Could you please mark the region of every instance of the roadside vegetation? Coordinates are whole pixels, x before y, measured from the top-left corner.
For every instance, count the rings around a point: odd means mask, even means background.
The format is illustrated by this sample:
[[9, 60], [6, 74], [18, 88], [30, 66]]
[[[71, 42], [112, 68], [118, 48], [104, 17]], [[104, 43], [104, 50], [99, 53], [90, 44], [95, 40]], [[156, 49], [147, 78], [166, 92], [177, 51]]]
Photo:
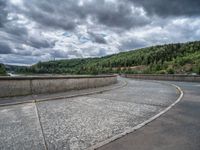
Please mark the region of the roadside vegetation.
[[51, 73], [60, 74], [100, 74], [115, 73], [148, 74], [192, 74], [190, 73], [196, 74], [200, 74], [200, 41], [196, 41], [194, 42], [182, 43], [161, 45], [124, 52], [99, 58], [72, 59], [68, 60], [61, 60], [45, 62], [40, 62], [30, 67], [26, 67], [17, 69], [16, 72], [21, 73], [48, 73], [53, 74]]
[[2, 64], [0, 64], [0, 76], [5, 76], [6, 74], [6, 70], [4, 65]]

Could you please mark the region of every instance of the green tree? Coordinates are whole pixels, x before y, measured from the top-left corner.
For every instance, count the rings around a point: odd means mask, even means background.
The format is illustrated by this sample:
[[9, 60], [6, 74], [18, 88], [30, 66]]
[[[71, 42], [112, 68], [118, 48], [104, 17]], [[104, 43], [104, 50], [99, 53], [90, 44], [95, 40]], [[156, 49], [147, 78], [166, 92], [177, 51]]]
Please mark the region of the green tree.
[[0, 75], [6, 75], [6, 70], [4, 65], [2, 64], [0, 64]]

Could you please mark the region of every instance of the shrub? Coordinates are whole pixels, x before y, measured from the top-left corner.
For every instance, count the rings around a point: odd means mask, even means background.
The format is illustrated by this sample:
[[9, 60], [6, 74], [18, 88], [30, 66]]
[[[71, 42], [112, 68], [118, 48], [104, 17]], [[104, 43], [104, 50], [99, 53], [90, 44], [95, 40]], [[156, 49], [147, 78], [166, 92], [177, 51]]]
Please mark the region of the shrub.
[[0, 64], [0, 75], [6, 75], [6, 70], [4, 65], [2, 64]]
[[170, 68], [167, 69], [167, 73], [170, 74], [174, 74], [175, 73], [174, 69], [170, 67]]

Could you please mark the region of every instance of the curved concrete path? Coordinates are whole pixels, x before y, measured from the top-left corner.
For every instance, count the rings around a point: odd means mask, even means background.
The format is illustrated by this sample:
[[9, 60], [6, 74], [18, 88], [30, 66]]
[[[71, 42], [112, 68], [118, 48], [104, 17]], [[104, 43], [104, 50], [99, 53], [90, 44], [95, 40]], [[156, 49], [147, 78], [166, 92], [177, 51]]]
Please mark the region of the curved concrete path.
[[90, 148], [113, 137], [116, 137], [121, 134], [125, 133], [137, 125], [147, 120], [164, 110], [175, 101], [179, 97], [179, 93], [175, 87], [166, 84], [144, 81], [138, 81], [127, 79], [122, 79], [129, 83], [125, 87], [97, 94], [49, 101], [43, 101], [35, 103], [7, 106], [0, 108], [0, 149], [47, 149], [51, 150], [58, 149], [74, 150]]
[[100, 148], [97, 150], [199, 150], [200, 148], [200, 83], [180, 82], [171, 82], [181, 87], [184, 92], [184, 96], [182, 100], [174, 107], [169, 111], [154, 121], [140, 129], [127, 135]]

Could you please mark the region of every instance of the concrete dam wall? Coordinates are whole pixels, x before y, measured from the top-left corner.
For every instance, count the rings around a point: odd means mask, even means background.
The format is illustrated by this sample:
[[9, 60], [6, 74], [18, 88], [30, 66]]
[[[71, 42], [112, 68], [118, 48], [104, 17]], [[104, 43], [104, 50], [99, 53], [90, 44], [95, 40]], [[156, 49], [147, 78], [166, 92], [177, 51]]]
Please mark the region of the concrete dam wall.
[[26, 95], [37, 94], [52, 93], [63, 92], [73, 90], [78, 90], [83, 89], [100, 87], [112, 84], [117, 83], [117, 76], [113, 75], [102, 75], [100, 76], [66, 76], [68, 77], [64, 76], [57, 77], [53, 76], [49, 77], [46, 76], [42, 77], [0, 77], [0, 97], [22, 96]]
[[121, 75], [124, 77], [137, 79], [150, 80], [159, 80], [174, 81], [179, 81], [194, 82], [200, 82], [200, 76], [194, 75], [160, 75], [144, 74], [124, 74], [126, 75]]

